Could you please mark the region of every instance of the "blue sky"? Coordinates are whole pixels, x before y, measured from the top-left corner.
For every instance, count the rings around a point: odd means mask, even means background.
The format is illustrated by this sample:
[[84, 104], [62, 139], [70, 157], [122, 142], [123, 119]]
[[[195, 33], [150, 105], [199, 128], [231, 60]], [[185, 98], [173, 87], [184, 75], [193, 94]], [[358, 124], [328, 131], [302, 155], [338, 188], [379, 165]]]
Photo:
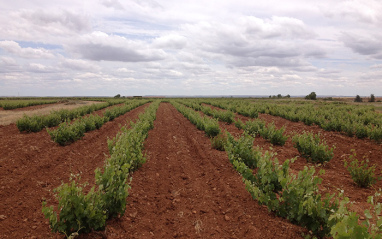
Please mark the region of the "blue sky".
[[94, 96], [137, 95], [306, 95], [313, 91], [320, 95], [382, 95], [382, 2], [375, 0], [330, 1], [282, 0], [254, 1], [234, 0], [189, 1], [117, 0], [79, 1], [68, 0], [48, 1], [39, 0], [33, 1], [16, 0], [12, 1], [1, 1], [0, 18], [0, 96], [57, 96], [90, 95]]

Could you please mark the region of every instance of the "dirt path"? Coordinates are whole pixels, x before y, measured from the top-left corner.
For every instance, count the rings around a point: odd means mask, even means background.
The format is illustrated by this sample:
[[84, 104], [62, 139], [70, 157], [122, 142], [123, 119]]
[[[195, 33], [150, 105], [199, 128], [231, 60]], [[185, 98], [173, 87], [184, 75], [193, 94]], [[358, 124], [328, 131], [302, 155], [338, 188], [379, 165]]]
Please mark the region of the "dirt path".
[[[149, 157], [148, 161], [138, 170], [134, 174], [125, 215], [108, 223], [106, 234], [108, 238], [301, 238], [301, 233], [303, 229], [269, 213], [266, 208], [254, 201], [246, 190], [241, 178], [234, 170], [229, 162], [226, 153], [211, 149], [211, 144], [208, 138], [185, 118], [171, 105], [167, 103], [162, 103], [158, 110], [154, 129], [150, 132], [145, 144], [145, 149]], [[93, 235], [89, 235], [85, 238], [95, 237]]]
[[98, 167], [102, 167], [105, 159], [105, 154], [108, 154], [107, 139], [115, 136], [122, 125], [131, 120], [135, 121], [139, 115], [150, 104], [145, 104], [103, 125], [100, 129], [86, 133], [82, 139], [70, 145], [63, 147], [58, 145], [51, 140], [46, 130], [36, 133], [20, 133], [15, 124], [0, 127], [0, 216], [0, 238], [50, 238], [58, 236], [50, 232], [49, 226], [41, 211], [41, 204], [43, 199], [50, 201], [49, 205], [55, 202], [52, 190], [60, 185], [62, 181], [67, 182], [71, 172], [82, 174], [82, 181], [88, 181], [92, 186], [94, 182], [94, 170]]
[[[344, 190], [344, 195], [356, 203], [352, 209], [360, 213], [364, 213], [362, 212], [370, 206], [366, 203], [368, 196], [374, 195], [375, 189], [382, 188], [382, 180], [379, 180], [373, 187], [365, 189], [357, 187], [351, 178], [350, 174], [344, 166], [344, 159], [348, 159], [352, 149], [356, 150], [358, 160], [363, 160], [363, 157], [369, 159], [369, 165], [375, 164], [376, 168], [375, 172], [376, 176], [382, 176], [382, 166], [381, 162], [382, 156], [382, 146], [368, 139], [361, 139], [346, 136], [338, 132], [329, 132], [324, 130], [318, 126], [308, 126], [301, 122], [293, 122], [277, 116], [273, 116], [266, 114], [259, 114], [259, 119], [265, 120], [268, 123], [274, 122], [277, 128], [286, 127], [285, 133], [290, 136], [284, 146], [274, 146], [260, 137], [255, 138], [254, 145], [263, 148], [263, 150], [269, 150], [272, 146], [272, 150], [277, 153], [277, 157], [281, 163], [288, 159], [297, 157], [296, 163], [291, 164], [291, 169], [296, 171], [301, 170], [307, 165], [314, 166], [314, 164], [306, 162], [306, 159], [301, 157], [297, 149], [293, 147], [291, 136], [296, 134], [300, 134], [304, 131], [312, 132], [316, 134], [321, 133], [321, 138], [325, 139], [327, 144], [331, 147], [335, 146], [333, 159], [324, 166], [316, 168], [317, 173], [321, 168], [325, 170], [325, 174], [320, 176], [323, 180], [320, 189], [323, 194], [338, 192], [338, 188]], [[237, 137], [240, 132], [233, 124], [228, 125], [219, 121], [221, 129], [226, 129]], [[236, 114], [236, 119], [241, 119], [244, 123], [251, 118]], [[212, 108], [222, 110], [220, 108], [208, 105]]]
[[73, 104], [60, 103], [50, 104], [39, 105], [21, 108], [16, 109], [12, 110], [0, 110], [0, 126], [3, 125], [8, 125], [12, 123], [14, 123], [25, 114], [29, 116], [36, 115], [44, 115], [48, 114], [53, 110], [67, 109], [70, 110], [76, 108], [93, 104], [103, 103], [105, 102], [89, 101], [80, 101]]

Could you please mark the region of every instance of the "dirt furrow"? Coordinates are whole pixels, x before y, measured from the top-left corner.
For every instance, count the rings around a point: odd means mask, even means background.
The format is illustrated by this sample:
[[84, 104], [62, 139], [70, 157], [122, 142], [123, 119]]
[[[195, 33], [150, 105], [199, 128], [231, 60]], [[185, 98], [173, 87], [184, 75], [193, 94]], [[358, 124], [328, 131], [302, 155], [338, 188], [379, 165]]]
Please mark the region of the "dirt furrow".
[[64, 147], [58, 145], [51, 140], [46, 130], [36, 133], [27, 134], [19, 133], [15, 124], [0, 128], [0, 196], [1, 200], [0, 207], [0, 214], [4, 216], [0, 220], [0, 238], [49, 238], [58, 236], [50, 232], [49, 226], [41, 211], [41, 204], [44, 199], [49, 200], [49, 204], [55, 203], [52, 190], [63, 182], [67, 182], [71, 173], [81, 173], [82, 180], [94, 185], [94, 170], [98, 167], [102, 167], [105, 159], [105, 154], [108, 154], [107, 139], [115, 136], [122, 125], [131, 120], [135, 121], [139, 115], [150, 104], [145, 104], [103, 125], [100, 129], [86, 133], [82, 139]]
[[234, 171], [225, 152], [220, 152], [211, 148], [209, 139], [177, 111], [174, 107], [167, 103], [162, 103], [158, 110], [154, 129], [150, 132], [145, 144], [145, 149], [149, 159], [140, 169], [134, 172], [125, 215], [108, 223], [106, 234], [109, 238], [299, 238], [303, 229], [283, 219], [274, 216], [252, 199], [250, 195], [246, 190], [240, 176]]

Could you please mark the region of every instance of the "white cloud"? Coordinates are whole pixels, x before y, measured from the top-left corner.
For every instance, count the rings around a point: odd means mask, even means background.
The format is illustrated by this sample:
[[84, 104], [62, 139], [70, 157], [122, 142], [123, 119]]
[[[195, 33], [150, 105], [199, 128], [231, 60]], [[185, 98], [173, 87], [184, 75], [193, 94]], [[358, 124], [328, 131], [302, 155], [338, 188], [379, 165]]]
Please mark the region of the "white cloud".
[[[14, 72], [21, 71], [21, 68], [13, 58], [7, 57], [0, 57], [0, 72], [5, 73], [10, 72]], [[1, 82], [1, 77], [0, 80]]]
[[248, 16], [243, 18], [242, 16], [241, 23], [246, 30], [248, 34], [255, 38], [281, 38], [279, 37], [290, 39], [307, 39], [312, 38], [316, 35], [312, 31], [308, 29], [304, 22], [299, 19], [288, 17], [284, 17], [274, 16], [269, 19], [262, 19], [252, 16]]
[[174, 34], [169, 34], [171, 35], [165, 35], [154, 39], [153, 44], [154, 47], [162, 48], [167, 49], [167, 48], [172, 49], [180, 49], [184, 48], [187, 44], [187, 39], [186, 37]]
[[91, 23], [88, 15], [79, 13], [75, 13], [75, 11], [69, 10], [47, 9], [41, 10], [38, 5], [36, 5], [37, 9], [21, 9], [20, 11], [18, 7], [8, 11], [0, 11], [0, 35], [0, 39], [18, 41], [26, 41], [48, 43], [54, 44], [61, 43], [67, 38], [79, 34], [85, 33], [91, 31]]
[[135, 71], [131, 70], [130, 70], [126, 68], [119, 68], [118, 67], [117, 72], [124, 73], [132, 73]]
[[382, 3], [378, 0], [347, 0], [341, 1], [331, 2], [330, 7], [324, 7], [323, 10], [328, 17], [335, 18], [341, 18], [345, 17], [357, 23], [361, 22], [367, 24], [380, 24], [382, 20], [381, 12], [382, 10]]
[[31, 73], [40, 73], [42, 74], [47, 73], [51, 73], [55, 74], [59, 73], [59, 69], [56, 67], [42, 64], [38, 63], [30, 63], [25, 65], [25, 70]]
[[184, 31], [190, 41], [194, 40], [194, 46], [217, 55], [226, 55], [222, 58], [228, 65], [239, 66], [248, 66], [252, 65], [259, 66], [295, 66], [308, 65], [304, 57], [320, 58], [325, 56], [325, 51], [318, 45], [313, 42], [309, 42], [315, 35], [314, 31], [309, 30], [301, 20], [287, 17], [273, 17], [269, 19], [262, 19], [251, 16], [241, 18], [234, 22], [220, 23], [222, 22], [200, 22], [196, 24], [188, 24], [184, 26]]
[[68, 45], [68, 49], [72, 52], [86, 59], [97, 61], [110, 61], [133, 62], [155, 61], [162, 60], [166, 57], [166, 53], [162, 50], [158, 50], [153, 48], [148, 44], [142, 41], [131, 40], [117, 35], [111, 35], [101, 32], [93, 32], [93, 33], [82, 36], [73, 43]]
[[369, 35], [357, 35], [348, 33], [344, 33], [342, 37], [340, 39], [344, 42], [345, 46], [349, 47], [350, 48], [355, 52], [363, 55], [367, 55], [378, 59], [382, 59], [382, 44], [381, 40], [382, 34], [377, 33], [373, 33]]
[[0, 41], [0, 47], [8, 53], [10, 53], [23, 58], [53, 58], [54, 54], [50, 51], [42, 48], [32, 48], [30, 47], [22, 48], [17, 42], [13, 41]]
[[19, 14], [21, 17], [30, 23], [37, 28], [46, 31], [52, 31], [52, 33], [58, 33], [70, 31], [81, 33], [90, 30], [90, 23], [89, 19], [85, 16], [81, 14], [77, 14], [67, 10], [56, 12], [50, 12], [39, 9], [34, 11], [21, 11]]
[[79, 59], [64, 59], [60, 64], [61, 67], [64, 67], [72, 70], [79, 71], [97, 71], [101, 68], [100, 67], [87, 61]]
[[125, 9], [122, 5], [118, 0], [104, 0], [103, 2], [102, 0], [102, 5], [106, 6], [106, 7], [115, 9], [116, 10], [123, 10]]

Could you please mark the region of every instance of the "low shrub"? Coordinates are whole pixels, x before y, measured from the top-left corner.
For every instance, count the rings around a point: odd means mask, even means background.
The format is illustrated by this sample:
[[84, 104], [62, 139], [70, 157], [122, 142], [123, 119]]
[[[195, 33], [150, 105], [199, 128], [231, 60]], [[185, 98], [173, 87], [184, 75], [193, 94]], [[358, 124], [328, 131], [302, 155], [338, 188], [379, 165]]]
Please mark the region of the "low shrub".
[[361, 139], [363, 138], [367, 138], [368, 136], [367, 128], [362, 124], [364, 123], [358, 123], [356, 124], [355, 125], [355, 133], [356, 137]]
[[59, 115], [55, 114], [50, 114], [43, 117], [42, 118], [42, 126], [49, 127], [53, 127], [59, 125], [62, 121], [62, 120]]
[[280, 195], [280, 206], [277, 213], [279, 215], [286, 218], [292, 222], [300, 225], [312, 231], [314, 235], [316, 235], [321, 238], [329, 235], [331, 228], [337, 221], [336, 219], [331, 217], [339, 208], [339, 199], [335, 198], [335, 194], [329, 195], [328, 193], [324, 198], [320, 195], [318, 186], [322, 181], [322, 179], [315, 175], [315, 171], [314, 167], [305, 167], [304, 170], [299, 171], [297, 177], [294, 175], [289, 175], [287, 179], [282, 182], [283, 191]]
[[240, 119], [236, 120], [234, 122], [235, 127], [237, 127], [239, 129], [244, 129], [245, 125]]
[[229, 111], [220, 111], [214, 110], [214, 115], [216, 115], [219, 120], [224, 122], [228, 122], [226, 123], [231, 124], [233, 121], [234, 123], [234, 116], [235, 116], [233, 112]]
[[356, 154], [353, 149], [354, 154], [349, 157], [350, 162], [346, 161], [345, 160], [344, 165], [348, 170], [354, 182], [360, 187], [365, 188], [369, 187], [373, 184], [376, 183], [377, 179], [374, 172], [375, 172], [376, 166], [374, 165], [370, 167], [369, 168], [368, 161], [369, 160], [361, 161], [359, 162], [356, 157]]
[[364, 220], [362, 224], [359, 223], [360, 217], [354, 212], [349, 211], [347, 204], [350, 203], [348, 198], [346, 198], [341, 202], [340, 207], [331, 217], [338, 222], [331, 228], [331, 236], [335, 239], [349, 238], [376, 239], [382, 239], [382, 221], [381, 212], [382, 206], [380, 202], [381, 194], [381, 188], [373, 196], [369, 196], [366, 202], [372, 205], [372, 208], [364, 210]]
[[227, 133], [227, 141], [226, 146], [225, 148], [228, 154], [229, 159], [231, 162], [237, 161], [242, 162], [250, 168], [256, 168], [257, 166], [258, 159], [261, 155], [260, 149], [254, 150], [253, 145], [254, 138], [247, 134], [243, 136], [237, 140], [235, 140], [231, 134]]
[[244, 127], [244, 131], [247, 132], [247, 133], [255, 136], [260, 135], [260, 132], [262, 132], [266, 126], [265, 121], [258, 119], [254, 120], [248, 120], [245, 125]]
[[[267, 152], [259, 157], [257, 174], [254, 176], [256, 180], [246, 179], [251, 177], [247, 171], [245, 181], [246, 187], [253, 197], [261, 203], [267, 206], [269, 210], [274, 212], [279, 216], [286, 218], [292, 222], [302, 226], [311, 231], [315, 235], [321, 238], [329, 235], [331, 227], [337, 222], [337, 218], [330, 218], [339, 208], [339, 200], [335, 198], [335, 194], [322, 197], [319, 191], [318, 185], [323, 180], [315, 175], [315, 171], [314, 167], [306, 167], [296, 175], [289, 173], [289, 160], [286, 160], [281, 166], [276, 159], [272, 159], [272, 154]], [[242, 171], [244, 167], [239, 167]]]
[[260, 136], [261, 136], [265, 139], [269, 140], [272, 144], [277, 145], [284, 145], [288, 138], [288, 136], [283, 135], [284, 131], [285, 131], [285, 127], [279, 128], [281, 129], [276, 129], [276, 128], [273, 122], [272, 124], [270, 124], [266, 127], [262, 128], [259, 132]]
[[238, 107], [234, 110], [241, 115], [252, 118], [257, 118], [258, 116], [258, 112], [255, 107], [251, 107], [250, 105], [244, 106], [245, 105]]
[[59, 202], [57, 212], [55, 211], [53, 206], [48, 207], [44, 201], [43, 204], [42, 211], [45, 217], [49, 219], [50, 226], [53, 232], [58, 232], [63, 233], [68, 237], [73, 233], [77, 233], [80, 231], [85, 232], [89, 232], [92, 230], [99, 230], [105, 227], [106, 216], [104, 210], [104, 204], [99, 191], [95, 191], [94, 187], [86, 194], [84, 194], [83, 189], [86, 185], [80, 185], [71, 177], [69, 184], [63, 184], [54, 190], [55, 196]]
[[216, 149], [220, 151], [224, 151], [225, 149], [225, 145], [227, 141], [227, 137], [223, 134], [221, 133], [216, 136], [212, 138], [211, 137], [211, 142], [212, 148]]
[[292, 141], [294, 145], [295, 149], [296, 147], [303, 157], [310, 161], [317, 163], [322, 163], [330, 161], [333, 158], [334, 154], [333, 152], [334, 148], [329, 148], [324, 141], [320, 139], [320, 134], [316, 135], [312, 133], [305, 132], [302, 134], [293, 136]]
[[381, 143], [382, 141], [382, 126], [373, 126], [375, 127], [370, 127], [368, 128], [368, 132], [369, 138], [377, 142], [377, 143]]
[[128, 195], [128, 191], [130, 187], [127, 181], [127, 176], [129, 172], [130, 167], [128, 163], [126, 163], [121, 166], [119, 163], [109, 162], [113, 160], [113, 156], [109, 158], [105, 166], [103, 174], [98, 167], [95, 172], [96, 184], [99, 185], [99, 192], [100, 190], [102, 200], [104, 204], [104, 208], [106, 211], [107, 218], [112, 217], [119, 215], [124, 215], [126, 207], [126, 199]]
[[220, 129], [218, 121], [216, 119], [215, 121], [213, 120], [207, 119], [209, 120], [204, 120], [204, 130], [207, 136], [212, 137], [216, 136], [220, 133]]
[[85, 124], [81, 121], [80, 120], [71, 124], [68, 122], [61, 123], [57, 129], [53, 130], [51, 130], [47, 129], [47, 131], [51, 137], [52, 140], [62, 146], [69, 144], [83, 137], [86, 130]]
[[43, 123], [43, 118], [38, 116], [31, 116], [24, 115], [23, 117], [18, 120], [17, 120], [16, 124], [20, 132], [37, 132], [41, 131], [44, 126]]

